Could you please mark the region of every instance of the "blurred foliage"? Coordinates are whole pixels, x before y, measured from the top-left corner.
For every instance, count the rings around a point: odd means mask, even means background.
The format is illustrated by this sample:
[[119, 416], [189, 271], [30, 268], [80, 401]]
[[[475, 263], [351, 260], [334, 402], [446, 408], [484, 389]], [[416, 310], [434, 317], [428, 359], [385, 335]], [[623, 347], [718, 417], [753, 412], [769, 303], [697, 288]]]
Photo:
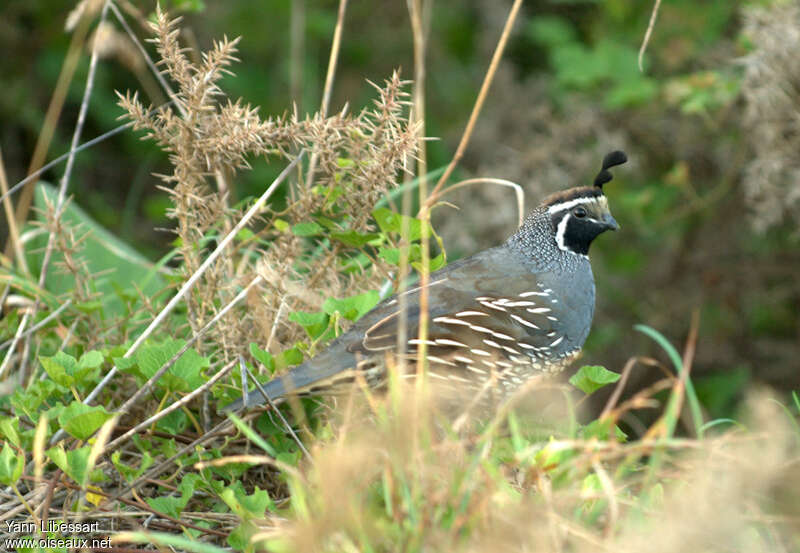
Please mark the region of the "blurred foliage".
[[[597, 243], [594, 254], [599, 293], [597, 320], [587, 346], [586, 361], [619, 368], [630, 354], [654, 347], [631, 330], [633, 323], [646, 322], [680, 344], [693, 309], [701, 311], [701, 332], [694, 372], [703, 406], [717, 416], [727, 415], [744, 389], [757, 379], [787, 389], [800, 386], [797, 369], [800, 297], [795, 277], [800, 268], [797, 230], [785, 223], [758, 235], [751, 228], [739, 178], [749, 154], [741, 126], [741, 70], [736, 61], [757, 46], [741, 35], [742, 9], [771, 2], [672, 0], [663, 4], [640, 72], [637, 56], [653, 3], [630, 0], [538, 0], [525, 3], [504, 63], [532, 107], [547, 104], [550, 118], [568, 132], [582, 122], [573, 115], [588, 107], [604, 125], [620, 134], [632, 160], [631, 168], [620, 172], [608, 196], [625, 233]], [[261, 115], [316, 111], [320, 102], [338, 1], [267, 0], [262, 2], [175, 0], [166, 7], [185, 14], [185, 44], [205, 48], [217, 35], [242, 36], [235, 74], [221, 84], [231, 94], [259, 106]], [[73, 35], [64, 31], [65, 17], [74, 6], [74, 1], [28, 2], [4, 1], [0, 23], [1, 69], [5, 85], [0, 90], [0, 142], [6, 171], [12, 184], [24, 176]], [[154, 145], [127, 131], [78, 155], [70, 189], [76, 203], [120, 240], [155, 260], [170, 250], [172, 235], [156, 230], [169, 224], [164, 214], [168, 202], [153, 173], [167, 173], [167, 158]], [[476, 96], [508, 5], [473, 0], [466, 2], [435, 2], [431, 12], [427, 75], [427, 134], [442, 139], [428, 143], [428, 167], [439, 168], [450, 159]], [[378, 82], [400, 66], [406, 79], [413, 76], [412, 42], [405, 2], [383, 2], [377, 11], [373, 3], [350, 3], [330, 110], [358, 110], [373, 97], [366, 80]], [[120, 113], [113, 90], [142, 90], [153, 103], [163, 101], [146, 75], [118, 54], [101, 62], [83, 136], [86, 140], [117, 126]], [[80, 57], [47, 159], [67, 150], [87, 73], [87, 56]], [[240, 174], [231, 191], [234, 202], [257, 195], [282, 167], [252, 159], [252, 171]], [[547, 145], [511, 141], [511, 131], [491, 116], [492, 98], [503, 93], [497, 86], [490, 93], [487, 112], [478, 122], [479, 129], [497, 129], [494, 150], [512, 149], [517, 157]], [[465, 205], [458, 232], [496, 243], [504, 236], [484, 232], [480, 212]], [[548, 182], [551, 189], [562, 188], [590, 175], [579, 159], [599, 160], [601, 152], [576, 150], [566, 153], [577, 161], [570, 182]], [[493, 152], [475, 146], [453, 181], [489, 159]], [[144, 37], [143, 22], [154, 6], [149, 0], [131, 3], [142, 15], [135, 31]], [[326, 320], [308, 321], [310, 332], [317, 335], [328, 328]], [[63, 165], [45, 173], [44, 178], [57, 183]], [[121, 302], [127, 297], [124, 283], [113, 291]], [[494, 165], [495, 177], [507, 177], [504, 165]], [[527, 109], [524, 105], [505, 104], [496, 109]], [[554, 137], [553, 144], [571, 144], [570, 140]], [[295, 235], [315, 229], [294, 226]], [[104, 262], [88, 251], [89, 263]], [[394, 252], [387, 248], [380, 255], [390, 260]], [[530, 175], [519, 175], [524, 187]], [[458, 247], [453, 254], [471, 253]]]

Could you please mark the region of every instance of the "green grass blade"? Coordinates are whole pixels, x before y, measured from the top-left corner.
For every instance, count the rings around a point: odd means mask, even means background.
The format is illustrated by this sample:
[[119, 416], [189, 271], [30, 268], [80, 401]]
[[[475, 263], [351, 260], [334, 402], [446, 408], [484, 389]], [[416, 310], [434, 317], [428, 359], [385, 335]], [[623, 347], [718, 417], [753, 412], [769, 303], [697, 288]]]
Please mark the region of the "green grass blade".
[[273, 447], [271, 446], [259, 435], [240, 418], [233, 413], [229, 413], [228, 416], [237, 428], [249, 439], [257, 445], [272, 457], [276, 458], [276, 453]]
[[[646, 325], [638, 324], [633, 327], [634, 329], [646, 335], [652, 339], [665, 351], [675, 367], [677, 374], [683, 376], [684, 367], [681, 357], [678, 352], [666, 338], [658, 331]], [[699, 438], [702, 438], [704, 433], [704, 426], [701, 406], [690, 377], [685, 377], [686, 387], [686, 393], [696, 433]]]

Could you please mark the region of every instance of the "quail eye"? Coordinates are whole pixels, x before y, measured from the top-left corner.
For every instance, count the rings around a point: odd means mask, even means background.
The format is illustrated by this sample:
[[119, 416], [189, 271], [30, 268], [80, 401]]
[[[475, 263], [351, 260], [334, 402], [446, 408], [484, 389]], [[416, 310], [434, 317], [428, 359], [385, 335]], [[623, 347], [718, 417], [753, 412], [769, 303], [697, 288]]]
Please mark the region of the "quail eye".
[[573, 209], [573, 213], [576, 217], [581, 218], [582, 218], [586, 217], [587, 213], [586, 209], [582, 206], [578, 206]]

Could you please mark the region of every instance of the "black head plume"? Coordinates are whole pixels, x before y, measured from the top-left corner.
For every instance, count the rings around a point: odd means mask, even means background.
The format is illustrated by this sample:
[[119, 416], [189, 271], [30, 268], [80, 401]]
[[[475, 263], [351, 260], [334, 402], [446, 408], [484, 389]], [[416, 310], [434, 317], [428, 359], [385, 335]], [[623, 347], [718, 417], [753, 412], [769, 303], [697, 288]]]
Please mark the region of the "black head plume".
[[609, 168], [623, 164], [627, 161], [627, 157], [625, 153], [619, 150], [608, 153], [605, 157], [604, 157], [601, 170], [597, 175], [594, 181], [594, 186], [601, 189], [604, 184], [612, 180], [613, 176], [608, 170]]

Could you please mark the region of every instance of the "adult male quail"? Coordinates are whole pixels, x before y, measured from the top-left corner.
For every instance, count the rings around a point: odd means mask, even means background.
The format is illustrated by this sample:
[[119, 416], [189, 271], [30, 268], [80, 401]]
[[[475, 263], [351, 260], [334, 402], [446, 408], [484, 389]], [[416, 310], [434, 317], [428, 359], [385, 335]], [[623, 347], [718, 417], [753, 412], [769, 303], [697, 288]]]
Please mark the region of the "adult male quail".
[[[551, 195], [529, 214], [520, 228], [505, 243], [453, 263], [429, 275], [429, 326], [425, 343], [430, 378], [485, 390], [488, 384], [501, 397], [511, 394], [533, 376], [560, 372], [577, 357], [590, 330], [595, 305], [595, 286], [588, 256], [589, 245], [604, 231], [618, 229], [601, 187], [612, 178], [608, 168], [627, 162], [626, 154], [616, 150], [606, 155], [592, 186], [571, 188]], [[273, 402], [292, 394], [305, 395], [330, 390], [338, 385], [355, 381], [359, 373], [370, 386], [386, 382], [387, 368], [402, 354], [413, 372], [419, 343], [420, 287], [405, 290], [408, 341], [398, 353], [397, 337], [400, 309], [397, 294], [381, 302], [318, 355], [265, 385], [264, 389]], [[250, 393], [246, 406], [241, 399], [225, 408], [232, 411], [266, 403], [260, 392]]]

